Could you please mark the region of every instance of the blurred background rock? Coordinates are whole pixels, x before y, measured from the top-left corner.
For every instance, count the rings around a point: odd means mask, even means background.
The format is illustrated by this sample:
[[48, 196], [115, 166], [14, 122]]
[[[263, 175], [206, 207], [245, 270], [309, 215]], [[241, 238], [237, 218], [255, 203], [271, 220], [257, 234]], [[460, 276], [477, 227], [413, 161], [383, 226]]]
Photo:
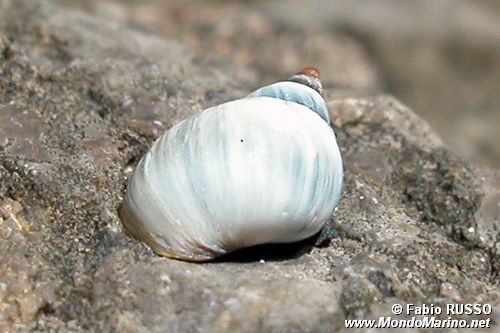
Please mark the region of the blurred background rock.
[[342, 0], [276, 1], [190, 1], [154, 0], [150, 1], [128, 0], [60, 0], [60, 2], [112, 17], [132, 27], [179, 39], [190, 47], [196, 60], [231, 74], [240, 82], [247, 83], [249, 89], [266, 82], [275, 80], [307, 64], [314, 64], [320, 68], [326, 85], [336, 87], [335, 92], [340, 97], [367, 95], [383, 92], [395, 95], [429, 121], [450, 147], [471, 163], [500, 167], [500, 2], [496, 0], [473, 1], [469, 0], [376, 0], [350, 1]]

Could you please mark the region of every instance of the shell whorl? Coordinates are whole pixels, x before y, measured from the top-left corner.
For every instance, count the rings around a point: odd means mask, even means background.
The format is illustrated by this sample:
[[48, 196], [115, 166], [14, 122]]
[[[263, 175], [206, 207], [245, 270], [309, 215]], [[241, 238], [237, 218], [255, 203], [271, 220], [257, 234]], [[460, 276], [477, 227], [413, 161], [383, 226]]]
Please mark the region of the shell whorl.
[[330, 120], [326, 104], [322, 96], [322, 88], [319, 76], [319, 71], [312, 67], [308, 67], [300, 72], [292, 76], [288, 80], [278, 82], [258, 89], [247, 96], [248, 97], [272, 97], [281, 99], [286, 101], [298, 103], [307, 107], [321, 117], [328, 124], [330, 124]]

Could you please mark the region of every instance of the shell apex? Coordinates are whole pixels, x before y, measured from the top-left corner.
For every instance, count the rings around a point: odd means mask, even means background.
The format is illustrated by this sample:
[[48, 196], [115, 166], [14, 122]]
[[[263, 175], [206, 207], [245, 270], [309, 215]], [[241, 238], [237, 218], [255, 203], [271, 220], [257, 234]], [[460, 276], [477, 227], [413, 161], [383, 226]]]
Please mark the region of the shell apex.
[[296, 82], [305, 85], [313, 89], [318, 92], [323, 97], [323, 90], [320, 78], [320, 71], [315, 67], [310, 66], [306, 67], [297, 73], [289, 77], [287, 81]]

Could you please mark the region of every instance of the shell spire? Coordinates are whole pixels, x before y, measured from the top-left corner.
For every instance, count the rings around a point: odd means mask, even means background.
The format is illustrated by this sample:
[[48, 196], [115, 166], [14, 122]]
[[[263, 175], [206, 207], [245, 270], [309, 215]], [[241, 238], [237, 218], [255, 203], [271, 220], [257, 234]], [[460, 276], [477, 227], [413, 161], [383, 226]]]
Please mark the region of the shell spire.
[[322, 86], [320, 79], [320, 73], [318, 69], [314, 67], [307, 67], [288, 78], [288, 81], [295, 82], [305, 85], [315, 90], [321, 95], [323, 95], [323, 91]]
[[323, 91], [320, 79], [320, 74], [317, 68], [311, 67], [307, 67], [296, 74], [291, 76], [286, 80], [277, 82], [273, 84], [262, 87], [251, 93], [248, 97], [272, 97], [287, 101], [294, 102], [305, 106], [317, 114], [330, 125], [330, 121], [326, 104], [323, 97]]

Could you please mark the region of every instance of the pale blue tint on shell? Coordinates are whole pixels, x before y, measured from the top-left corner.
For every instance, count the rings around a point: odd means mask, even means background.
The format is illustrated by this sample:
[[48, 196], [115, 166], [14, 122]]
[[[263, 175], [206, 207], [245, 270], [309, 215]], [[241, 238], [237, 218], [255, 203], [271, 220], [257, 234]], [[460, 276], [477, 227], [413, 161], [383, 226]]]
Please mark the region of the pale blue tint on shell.
[[306, 106], [318, 115], [330, 125], [330, 120], [326, 104], [322, 96], [315, 90], [303, 84], [289, 81], [284, 81], [282, 82], [278, 82], [261, 88], [251, 93], [248, 97], [261, 97], [261, 96], [278, 98], [283, 100], [297, 103]]

